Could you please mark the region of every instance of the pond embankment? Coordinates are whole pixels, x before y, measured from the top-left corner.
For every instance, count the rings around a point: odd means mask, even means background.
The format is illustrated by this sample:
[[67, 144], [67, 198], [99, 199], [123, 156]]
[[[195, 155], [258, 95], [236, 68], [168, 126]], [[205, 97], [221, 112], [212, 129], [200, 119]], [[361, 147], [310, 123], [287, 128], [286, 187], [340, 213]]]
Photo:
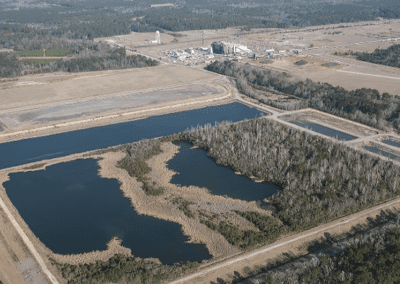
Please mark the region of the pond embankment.
[[[120, 189], [124, 197], [128, 198], [132, 208], [138, 216], [146, 216], [153, 217], [159, 220], [168, 221], [180, 226], [185, 237], [183, 241], [194, 245], [199, 256], [198, 261], [209, 259], [205, 254], [199, 251], [200, 246], [205, 246], [213, 259], [234, 255], [242, 251], [237, 247], [232, 245], [220, 234], [211, 229], [201, 222], [205, 218], [216, 218], [217, 220], [229, 222], [242, 230], [259, 231], [254, 225], [234, 212], [236, 211], [249, 212], [257, 212], [263, 215], [270, 215], [270, 212], [259, 208], [255, 201], [246, 201], [225, 196], [213, 195], [207, 188], [194, 186], [182, 186], [171, 183], [171, 179], [177, 173], [167, 168], [167, 163], [179, 152], [179, 147], [170, 142], [163, 142], [161, 146], [162, 153], [151, 158], [146, 163], [153, 169], [147, 176], [151, 182], [164, 188], [164, 192], [158, 196], [149, 196], [142, 190], [142, 183], [131, 177], [126, 170], [119, 168], [116, 164], [127, 155], [121, 152], [108, 152], [100, 154], [77, 154], [66, 157], [41, 162], [36, 166], [22, 166], [11, 169], [14, 173], [43, 171], [50, 175], [50, 168], [62, 163], [73, 162], [77, 160], [96, 159], [98, 167], [98, 176], [102, 178], [118, 180]], [[19, 220], [23, 220], [24, 229], [39, 249], [42, 255], [46, 255], [60, 263], [78, 264], [94, 262], [98, 260], [105, 261], [115, 254], [132, 255], [138, 256], [131, 245], [125, 245], [126, 239], [122, 236], [117, 235], [108, 242], [104, 249], [97, 249], [93, 251], [84, 253], [62, 254], [51, 251], [46, 245], [45, 241], [36, 237], [33, 229], [22, 214], [23, 219], [19, 216]], [[2, 171], [2, 182], [10, 181], [9, 174], [13, 172]], [[132, 230], [141, 230], [145, 228], [135, 227], [135, 223], [124, 223], [124, 226], [131, 226]], [[146, 257], [158, 262], [156, 253], [150, 257]], [[19, 215], [18, 206], [16, 208], [13, 214]], [[150, 240], [149, 246], [155, 245]], [[79, 187], [73, 190], [81, 190]], [[109, 210], [105, 206], [103, 210]], [[191, 252], [193, 248], [188, 248]]]

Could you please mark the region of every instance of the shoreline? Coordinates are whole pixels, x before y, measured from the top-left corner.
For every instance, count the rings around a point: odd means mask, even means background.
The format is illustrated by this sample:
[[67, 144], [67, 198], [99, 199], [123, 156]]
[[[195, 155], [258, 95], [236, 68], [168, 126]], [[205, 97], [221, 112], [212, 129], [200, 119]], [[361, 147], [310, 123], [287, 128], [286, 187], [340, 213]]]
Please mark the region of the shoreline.
[[[202, 261], [207, 265], [219, 259], [236, 255], [242, 251], [228, 243], [223, 236], [210, 229], [195, 218], [189, 218], [172, 201], [175, 197], [180, 197], [191, 202], [194, 201], [197, 208], [190, 204], [191, 208], [196, 213], [206, 210], [207, 214], [227, 214], [225, 219], [243, 228], [257, 230], [243, 220], [229, 213], [233, 210], [256, 211], [267, 214], [258, 208], [255, 202], [249, 202], [211, 194], [207, 189], [193, 186], [182, 187], [169, 183], [175, 173], [167, 168], [167, 163], [179, 151], [179, 147], [169, 142], [165, 142], [161, 145], [163, 152], [151, 158], [147, 162], [152, 169], [149, 178], [165, 188], [165, 193], [159, 196], [148, 196], [141, 188], [142, 184], [130, 176], [125, 170], [116, 167], [116, 163], [124, 157], [126, 153], [118, 152], [108, 152], [100, 154], [96, 154], [92, 151], [72, 155], [65, 157], [42, 161], [34, 163], [32, 168], [26, 165], [22, 165], [0, 172], [2, 193], [7, 199], [6, 203], [12, 206], [12, 212], [40, 254], [47, 259], [51, 258], [60, 263], [76, 264], [92, 263], [98, 260], [105, 261], [117, 253], [132, 256], [131, 249], [121, 245], [121, 240], [111, 239], [107, 244], [107, 250], [98, 250], [86, 253], [64, 255], [54, 253], [36, 237], [8, 198], [3, 182], [9, 179], [9, 173], [18, 172], [38, 171], [55, 164], [81, 159], [96, 159], [99, 166], [98, 175], [103, 178], [117, 179], [120, 183], [120, 189], [124, 197], [129, 198], [133, 208], [139, 215], [145, 215], [179, 224], [184, 235], [188, 237], [188, 243], [200, 243], [206, 246], [212, 258]], [[157, 258], [146, 258], [146, 259], [160, 263]]]
[[87, 129], [139, 120], [145, 119], [150, 117], [176, 113], [204, 108], [206, 107], [222, 105], [236, 102], [230, 92], [227, 90], [218, 96], [209, 96], [201, 100], [188, 100], [175, 104], [162, 104], [152, 108], [141, 108], [123, 113], [111, 114], [103, 116], [90, 117], [82, 120], [75, 121], [71, 121], [29, 129], [3, 133], [0, 131], [0, 144], [21, 140], [59, 134], [78, 130]]

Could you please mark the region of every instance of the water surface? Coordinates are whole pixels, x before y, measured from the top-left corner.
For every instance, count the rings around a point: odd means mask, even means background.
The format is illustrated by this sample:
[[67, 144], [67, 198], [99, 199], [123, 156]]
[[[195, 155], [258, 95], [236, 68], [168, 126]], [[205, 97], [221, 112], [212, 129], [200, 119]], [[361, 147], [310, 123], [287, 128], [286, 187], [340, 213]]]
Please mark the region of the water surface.
[[205, 187], [210, 190], [212, 194], [219, 195], [226, 195], [233, 198], [249, 201], [261, 200], [270, 196], [280, 189], [276, 186], [268, 182], [257, 183], [247, 177], [235, 174], [233, 170], [227, 167], [219, 165], [212, 159], [207, 156], [207, 152], [202, 149], [193, 149], [190, 143], [179, 141], [181, 142], [173, 142], [180, 147], [179, 152], [167, 163], [167, 167], [172, 170], [179, 173], [172, 177], [171, 183], [187, 186], [193, 185], [200, 187]]
[[204, 244], [187, 244], [188, 237], [184, 236], [179, 224], [162, 220], [148, 216], [137, 214], [128, 198], [124, 197], [117, 180], [101, 178], [97, 174], [99, 167], [94, 159], [86, 159], [53, 165], [48, 167], [44, 170], [31, 172], [10, 174], [10, 180], [4, 183], [8, 196], [22, 217], [36, 236], [49, 248], [55, 253], [64, 254], [81, 253], [106, 249], [106, 243], [115, 236], [122, 240], [122, 245], [131, 249], [133, 255], [144, 258], [151, 257], [158, 257], [164, 265], [180, 261], [200, 261], [212, 258]]
[[386, 151], [379, 149], [375, 147], [369, 146], [364, 146], [363, 148], [371, 152], [381, 155], [385, 157], [387, 157], [391, 159], [400, 161], [400, 156], [396, 155]]
[[225, 121], [230, 121], [234, 122], [257, 117], [264, 114], [257, 110], [238, 103], [234, 103], [225, 105], [209, 107], [177, 113], [151, 117], [146, 119], [92, 128], [74, 131], [48, 136], [33, 138], [0, 144], [0, 169], [6, 168], [40, 160], [54, 158], [87, 151], [133, 142], [143, 139], [153, 138], [173, 134], [183, 131], [192, 126], [203, 125], [209, 123]]
[[319, 124], [315, 123], [300, 121], [289, 121], [289, 122], [297, 125], [311, 130], [324, 135], [329, 136], [338, 140], [348, 141], [356, 138], [358, 137], [353, 136], [337, 130], [329, 128]]
[[389, 145], [400, 148], [400, 143], [396, 141], [390, 140], [383, 140], [382, 142]]

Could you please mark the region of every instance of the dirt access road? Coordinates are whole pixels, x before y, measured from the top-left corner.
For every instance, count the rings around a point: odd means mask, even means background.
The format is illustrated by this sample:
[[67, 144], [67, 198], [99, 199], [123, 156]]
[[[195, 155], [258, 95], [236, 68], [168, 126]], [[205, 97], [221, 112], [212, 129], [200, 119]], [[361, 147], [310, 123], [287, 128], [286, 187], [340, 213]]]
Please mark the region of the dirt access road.
[[371, 217], [385, 209], [397, 208], [400, 203], [400, 199], [396, 199], [383, 204], [340, 219], [317, 227], [298, 234], [286, 237], [272, 244], [265, 246], [253, 251], [246, 253], [240, 255], [212, 265], [198, 272], [177, 280], [171, 282], [168, 284], [179, 284], [188, 283], [208, 284], [218, 278], [228, 279], [232, 280], [231, 277], [235, 271], [241, 272], [244, 267], [256, 268], [255, 267], [267, 264], [267, 260], [281, 256], [283, 253], [297, 251], [299, 247], [313, 240], [321, 238], [325, 233], [336, 234], [347, 232], [356, 224], [365, 223], [367, 218]]
[[4, 211], [21, 238], [32, 254], [37, 262], [40, 266], [41, 269], [50, 281], [53, 284], [60, 284], [54, 276], [48, 269], [42, 258], [32, 243], [19, 225], [18, 223], [5, 204], [1, 198], [0, 199], [0, 206], [3, 211]]

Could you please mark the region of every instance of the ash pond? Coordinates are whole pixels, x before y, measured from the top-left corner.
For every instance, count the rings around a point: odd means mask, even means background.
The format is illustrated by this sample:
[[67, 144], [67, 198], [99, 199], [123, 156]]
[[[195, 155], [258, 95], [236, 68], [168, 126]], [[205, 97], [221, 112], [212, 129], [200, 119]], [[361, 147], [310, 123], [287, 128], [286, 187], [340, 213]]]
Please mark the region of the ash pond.
[[311, 130], [324, 135], [337, 139], [337, 140], [348, 141], [355, 139], [356, 137], [337, 130], [327, 127], [324, 126], [317, 123], [308, 122], [300, 121], [289, 121], [289, 122], [294, 124]]
[[232, 198], [248, 201], [254, 201], [261, 200], [270, 196], [279, 191], [279, 188], [271, 183], [265, 182], [257, 183], [245, 176], [235, 174], [233, 170], [227, 167], [219, 165], [212, 159], [207, 156], [207, 152], [203, 149], [193, 148], [191, 144], [187, 142], [180, 141], [173, 143], [180, 147], [179, 151], [171, 160], [167, 162], [167, 167], [177, 173], [172, 178], [171, 183], [184, 186], [188, 186], [192, 185], [207, 188], [212, 194], [219, 195], [226, 195]]
[[203, 125], [210, 123], [219, 122], [228, 120], [234, 122], [266, 115], [256, 109], [248, 107], [239, 103], [232, 103], [224, 105], [207, 107], [199, 109], [170, 114], [155, 116], [145, 119], [92, 128], [74, 131], [53, 135], [5, 143], [0, 143], [0, 169], [20, 165], [45, 159], [49, 159], [92, 150], [138, 141], [144, 139], [159, 137], [177, 133], [183, 131], [192, 126]]
[[106, 179], [98, 176], [99, 167], [95, 159], [82, 159], [53, 165], [44, 170], [22, 173], [10, 173], [10, 180], [3, 184], [10, 199], [32, 231], [44, 244], [54, 252], [60, 254], [76, 254], [107, 249], [106, 245], [114, 236], [122, 240], [122, 245], [131, 249], [133, 255], [144, 258], [153, 257], [158, 258], [164, 264], [172, 264], [179, 261], [200, 261], [212, 258], [204, 244], [187, 243], [188, 237], [184, 236], [179, 224], [158, 219], [150, 216], [138, 215], [132, 206], [129, 199], [123, 196], [119, 183], [116, 179]]

